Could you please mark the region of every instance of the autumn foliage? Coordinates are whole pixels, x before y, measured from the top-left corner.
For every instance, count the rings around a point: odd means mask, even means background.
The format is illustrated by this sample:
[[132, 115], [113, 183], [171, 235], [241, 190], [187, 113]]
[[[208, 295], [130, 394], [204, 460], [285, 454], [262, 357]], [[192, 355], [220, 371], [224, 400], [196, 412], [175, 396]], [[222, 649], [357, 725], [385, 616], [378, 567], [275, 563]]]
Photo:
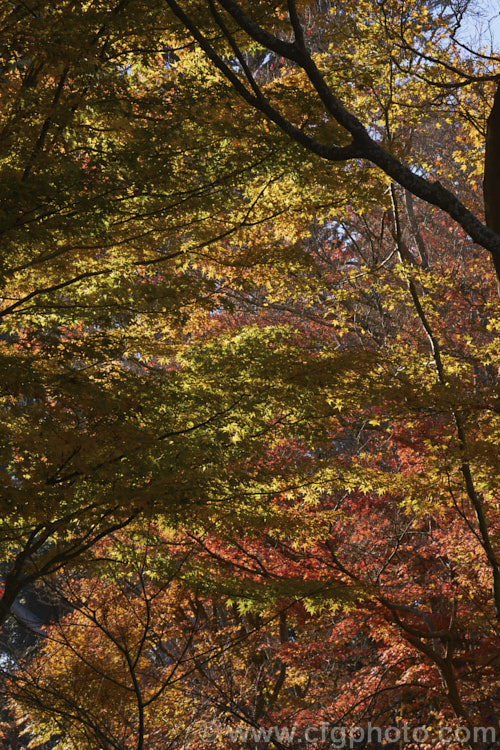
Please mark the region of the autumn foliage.
[[[483, 222], [483, 178], [486, 125], [496, 87], [500, 59], [485, 37], [476, 51], [464, 39], [467, 3], [384, 0], [289, 2], [213, 0], [133, 0], [74, 2], [3, 3], [0, 10], [1, 320], [2, 403], [0, 421], [2, 589], [0, 601], [3, 747], [72, 750], [191, 750], [340, 747], [324, 738], [307, 741], [307, 727], [425, 727], [426, 739], [408, 748], [491, 750], [499, 741], [500, 568], [499, 459], [500, 396], [498, 370], [500, 236]], [[255, 731], [295, 726], [295, 737], [267, 739]], [[398, 740], [356, 747], [404, 747]]]

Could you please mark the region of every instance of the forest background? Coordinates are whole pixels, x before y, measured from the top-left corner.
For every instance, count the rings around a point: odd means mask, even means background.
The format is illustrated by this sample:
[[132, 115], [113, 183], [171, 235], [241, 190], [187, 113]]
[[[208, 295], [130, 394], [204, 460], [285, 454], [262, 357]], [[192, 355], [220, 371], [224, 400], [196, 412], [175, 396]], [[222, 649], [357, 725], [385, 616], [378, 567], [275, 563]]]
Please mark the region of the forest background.
[[2, 746], [88, 750], [333, 747], [332, 738], [242, 736], [233, 742], [233, 728], [310, 727], [425, 727], [426, 740], [405, 747], [483, 750], [497, 746], [478, 727], [498, 729], [500, 616], [499, 422], [500, 96], [494, 100], [500, 61], [486, 24], [472, 35], [474, 6], [465, 0], [320, 0], [305, 2], [209, 0], [2, 1], [0, 39], [1, 420]]

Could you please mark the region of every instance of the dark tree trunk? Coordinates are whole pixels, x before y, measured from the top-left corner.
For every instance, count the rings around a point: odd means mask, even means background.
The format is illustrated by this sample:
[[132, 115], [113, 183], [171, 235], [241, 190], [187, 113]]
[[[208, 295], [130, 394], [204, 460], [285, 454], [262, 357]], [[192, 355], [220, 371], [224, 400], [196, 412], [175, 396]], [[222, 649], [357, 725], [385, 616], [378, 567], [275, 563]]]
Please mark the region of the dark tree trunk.
[[[500, 81], [499, 81], [494, 99], [494, 103], [487, 121], [483, 191], [484, 198], [485, 220], [488, 227], [500, 234]], [[498, 280], [498, 289], [500, 295], [500, 260], [493, 254]]]

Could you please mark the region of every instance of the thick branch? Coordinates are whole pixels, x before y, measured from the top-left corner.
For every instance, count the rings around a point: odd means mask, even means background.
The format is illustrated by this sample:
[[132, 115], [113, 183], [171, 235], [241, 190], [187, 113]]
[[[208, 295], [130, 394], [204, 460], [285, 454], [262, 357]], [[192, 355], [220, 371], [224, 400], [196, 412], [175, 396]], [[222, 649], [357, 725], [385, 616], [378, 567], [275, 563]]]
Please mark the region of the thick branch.
[[421, 199], [441, 209], [457, 222], [473, 240], [491, 253], [497, 275], [500, 281], [500, 235], [490, 227], [486, 226], [449, 191], [438, 182], [432, 182], [414, 173], [411, 169], [389, 153], [371, 137], [361, 121], [346, 109], [327, 84], [309, 52], [303, 44], [298, 33], [296, 16], [293, 3], [289, 4], [295, 33], [295, 43], [290, 43], [282, 40], [265, 30], [245, 13], [234, 0], [218, 0], [220, 4], [252, 39], [266, 48], [296, 63], [307, 73], [309, 80], [328, 112], [353, 138], [353, 143], [344, 147], [329, 147], [314, 140], [298, 129], [273, 108], [262, 95], [257, 96], [246, 88], [235, 73], [226, 65], [201, 32], [199, 27], [179, 6], [175, 0], [166, 0], [167, 4], [200, 45], [210, 59], [229, 81], [240, 95], [252, 106], [262, 112], [295, 141], [322, 158], [331, 161], [338, 161], [361, 157], [373, 163], [396, 182]]
[[[183, 11], [175, 0], [164, 0], [173, 12], [190, 33], [214, 65], [228, 80], [240, 96], [254, 108], [262, 112], [293, 140], [303, 146], [308, 150], [329, 161], [344, 161], [362, 156], [361, 152], [354, 143], [344, 146], [328, 146], [312, 138], [290, 122], [277, 111], [264, 96], [260, 90], [257, 94], [253, 85], [250, 92], [233, 70], [228, 66], [203, 34], [194, 20]], [[286, 45], [287, 52], [292, 45], [286, 43], [281, 43]]]

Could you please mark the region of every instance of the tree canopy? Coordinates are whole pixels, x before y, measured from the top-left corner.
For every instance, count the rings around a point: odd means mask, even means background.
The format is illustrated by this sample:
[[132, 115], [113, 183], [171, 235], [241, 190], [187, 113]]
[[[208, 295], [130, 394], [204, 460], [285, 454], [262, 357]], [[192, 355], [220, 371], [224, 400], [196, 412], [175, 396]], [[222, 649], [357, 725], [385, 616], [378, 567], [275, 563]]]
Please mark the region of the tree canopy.
[[[487, 35], [470, 41], [472, 3], [416, 0], [272, 0], [89, 0], [83, 2], [32, 0], [0, 5], [1, 312], [0, 353], [2, 364], [1, 521], [2, 725], [4, 747], [105, 750], [330, 747], [335, 737], [308, 740], [307, 729], [424, 728], [426, 740], [407, 747], [487, 750], [498, 740], [500, 606], [499, 427], [500, 234], [498, 92], [500, 54]], [[294, 726], [295, 736], [264, 732]], [[383, 746], [401, 747], [394, 735]]]

